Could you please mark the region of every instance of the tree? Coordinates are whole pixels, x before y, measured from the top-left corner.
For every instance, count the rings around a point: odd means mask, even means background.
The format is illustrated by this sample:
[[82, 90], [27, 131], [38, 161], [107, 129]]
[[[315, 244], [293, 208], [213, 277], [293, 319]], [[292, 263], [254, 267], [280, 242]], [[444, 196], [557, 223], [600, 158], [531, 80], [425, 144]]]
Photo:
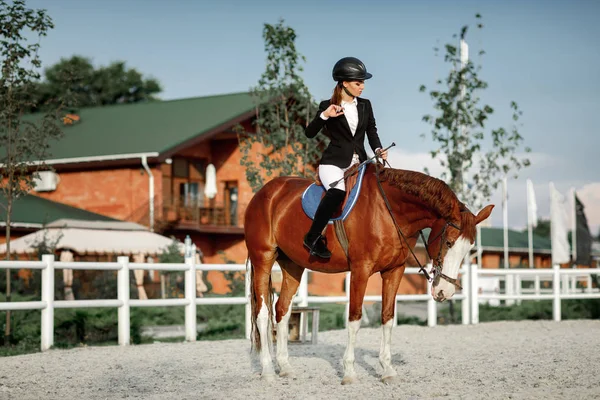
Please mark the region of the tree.
[[239, 143], [242, 154], [241, 163], [246, 169], [246, 176], [254, 192], [263, 186], [265, 177], [286, 176], [306, 176], [311, 168], [318, 160], [320, 147], [324, 144], [323, 140], [308, 139], [304, 134], [304, 127], [317, 110], [317, 106], [299, 73], [303, 70], [300, 63], [306, 59], [298, 53], [295, 45], [296, 33], [292, 28], [285, 25], [282, 19], [277, 25], [264, 24], [263, 35], [267, 57], [266, 69], [256, 85], [251, 91], [256, 107], [255, 132], [246, 132], [238, 125], [237, 130]]
[[[153, 95], [162, 91], [160, 84], [157, 80], [150, 78], [144, 78], [140, 72], [132, 68], [127, 68], [124, 61], [116, 61], [105, 67], [94, 68], [90, 59], [76, 55], [70, 58], [63, 58], [57, 63], [51, 66], [44, 71], [45, 80], [37, 84], [31, 94], [38, 108], [32, 108], [31, 111], [44, 110], [45, 105], [49, 99], [57, 98], [68, 96], [71, 100], [70, 107], [79, 107], [100, 106], [124, 103], [130, 103], [157, 100]], [[65, 85], [65, 77], [69, 77], [70, 85]]]
[[[542, 219], [540, 219], [537, 224], [532, 230], [532, 233], [539, 237], [550, 238], [551, 234], [551, 224], [550, 220]], [[526, 228], [523, 232], [527, 232]]]
[[[490, 198], [493, 190], [497, 188], [503, 176], [512, 171], [516, 172], [522, 168], [530, 165], [529, 159], [517, 155], [523, 140], [517, 126], [522, 113], [516, 102], [512, 101], [509, 106], [512, 113], [512, 126], [506, 129], [502, 127], [491, 130], [489, 137], [491, 141], [491, 148], [484, 152], [486, 122], [494, 110], [490, 105], [480, 105], [479, 93], [488, 87], [487, 83], [480, 79], [478, 74], [481, 70], [481, 65], [477, 66], [470, 60], [462, 66], [458, 47], [452, 44], [445, 44], [444, 62], [452, 64], [452, 69], [446, 78], [437, 81], [438, 89], [429, 90], [429, 96], [433, 101], [436, 115], [425, 115], [422, 120], [432, 125], [431, 136], [439, 146], [430, 153], [433, 159], [437, 158], [446, 171], [441, 178], [449, 181], [449, 185], [462, 200], [476, 207], [480, 207], [482, 202]], [[464, 40], [469, 26], [463, 26], [460, 33], [460, 41]], [[482, 29], [481, 16], [476, 14], [477, 29]], [[426, 86], [422, 85], [419, 92], [427, 91]], [[523, 150], [528, 153], [531, 149], [527, 147]], [[483, 56], [484, 51], [480, 50], [478, 55]], [[436, 55], [440, 49], [435, 48]]]
[[[60, 137], [62, 132], [58, 123], [58, 115], [63, 104], [57, 101], [48, 102], [48, 106], [52, 105], [53, 109], [41, 117], [34, 119], [23, 118], [24, 112], [34, 106], [30, 94], [40, 77], [39, 70], [42, 64], [38, 54], [40, 44], [31, 42], [31, 38], [37, 35], [38, 39], [46, 35], [54, 26], [51, 19], [44, 10], [27, 9], [23, 0], [16, 0], [11, 3], [0, 0], [0, 33], [2, 37], [0, 45], [2, 75], [0, 79], [0, 166], [1, 174], [0, 187], [6, 198], [5, 210], [7, 254], [6, 258], [10, 261], [10, 239], [11, 217], [13, 200], [28, 193], [34, 186], [33, 174], [40, 169], [48, 169], [43, 162], [32, 164], [32, 160], [43, 160], [48, 158], [49, 141]], [[11, 289], [10, 270], [6, 269], [6, 293], [7, 301], [11, 301]], [[10, 344], [10, 312], [6, 312], [5, 343]]]

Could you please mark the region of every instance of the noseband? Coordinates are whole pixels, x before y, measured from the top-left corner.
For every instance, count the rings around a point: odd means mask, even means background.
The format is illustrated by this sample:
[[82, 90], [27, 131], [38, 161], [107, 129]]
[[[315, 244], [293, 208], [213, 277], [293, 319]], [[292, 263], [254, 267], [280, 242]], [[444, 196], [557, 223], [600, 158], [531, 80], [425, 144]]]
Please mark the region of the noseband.
[[449, 277], [442, 272], [442, 245], [445, 240], [447, 227], [451, 226], [460, 231], [462, 229], [455, 224], [447, 220], [442, 230], [432, 241], [432, 242], [441, 236], [441, 241], [438, 253], [435, 260], [431, 255], [422, 230], [419, 231], [425, 247], [427, 255], [432, 261], [431, 277], [422, 265], [411, 248], [405, 236], [397, 223], [392, 211], [390, 204], [384, 191], [379, 178], [380, 170], [376, 161], [376, 177], [377, 183], [398, 234], [401, 239], [403, 239], [412, 255], [418, 265], [420, 270], [424, 275], [428, 282], [432, 282], [432, 285], [437, 285], [440, 279], [443, 279], [454, 286], [461, 291], [463, 287], [459, 284], [458, 279]]

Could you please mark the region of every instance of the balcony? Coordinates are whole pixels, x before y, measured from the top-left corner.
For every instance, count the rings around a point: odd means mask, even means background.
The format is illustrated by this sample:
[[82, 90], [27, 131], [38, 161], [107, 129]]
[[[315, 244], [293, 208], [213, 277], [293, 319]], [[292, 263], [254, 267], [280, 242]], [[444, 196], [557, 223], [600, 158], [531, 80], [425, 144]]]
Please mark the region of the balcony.
[[165, 226], [169, 226], [174, 229], [191, 229], [203, 232], [218, 233], [243, 234], [243, 219], [247, 204], [234, 203], [228, 202], [217, 202], [206, 199], [197, 199], [180, 197], [172, 199], [172, 203], [163, 205], [162, 212], [161, 225]]

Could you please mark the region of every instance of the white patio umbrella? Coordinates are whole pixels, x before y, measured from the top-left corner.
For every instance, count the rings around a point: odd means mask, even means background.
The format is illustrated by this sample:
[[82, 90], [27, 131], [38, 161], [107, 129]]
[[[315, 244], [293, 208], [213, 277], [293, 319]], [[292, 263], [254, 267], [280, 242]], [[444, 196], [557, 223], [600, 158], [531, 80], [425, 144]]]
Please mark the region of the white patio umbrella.
[[207, 198], [212, 199], [216, 196], [217, 192], [216, 174], [216, 170], [214, 164], [208, 164], [206, 171], [206, 176], [205, 189], [204, 193]]

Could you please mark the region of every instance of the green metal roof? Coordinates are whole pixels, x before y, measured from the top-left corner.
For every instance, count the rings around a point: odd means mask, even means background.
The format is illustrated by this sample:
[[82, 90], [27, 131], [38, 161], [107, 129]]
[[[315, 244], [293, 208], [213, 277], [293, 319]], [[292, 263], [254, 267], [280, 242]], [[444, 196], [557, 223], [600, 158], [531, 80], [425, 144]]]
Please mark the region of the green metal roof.
[[[503, 228], [485, 227], [481, 227], [481, 234], [482, 246], [485, 250], [500, 249], [504, 249], [504, 233]], [[508, 247], [513, 250], [520, 249], [528, 250], [528, 233], [508, 229]], [[533, 247], [534, 251], [543, 251], [541, 252], [551, 251], [551, 242], [550, 238], [541, 237], [534, 234], [532, 235], [533, 243]], [[429, 229], [423, 231], [427, 239], [429, 234]]]
[[50, 144], [50, 159], [54, 160], [58, 159], [144, 153], [163, 153], [173, 148], [254, 110], [253, 100], [249, 92], [174, 100], [115, 105], [80, 109], [75, 112], [81, 119], [76, 123], [64, 126], [64, 137]]
[[[29, 195], [13, 200], [13, 205], [11, 219], [11, 224], [17, 224], [22, 225], [26, 224], [34, 226], [37, 225], [41, 226], [59, 219], [73, 219], [91, 221], [119, 221], [115, 219], [85, 210], [49, 200], [33, 195]], [[6, 225], [6, 215], [4, 207], [1, 207], [0, 224]], [[6, 197], [0, 193], [0, 205], [6, 206]]]
[[[504, 244], [504, 233], [503, 228], [482, 227], [481, 231], [482, 245], [485, 248], [493, 248], [491, 247], [503, 248]], [[508, 229], [508, 244], [510, 249], [528, 249], [528, 233]], [[551, 242], [550, 238], [541, 237], [534, 234], [532, 235], [533, 247], [534, 250], [544, 250], [551, 251]]]

